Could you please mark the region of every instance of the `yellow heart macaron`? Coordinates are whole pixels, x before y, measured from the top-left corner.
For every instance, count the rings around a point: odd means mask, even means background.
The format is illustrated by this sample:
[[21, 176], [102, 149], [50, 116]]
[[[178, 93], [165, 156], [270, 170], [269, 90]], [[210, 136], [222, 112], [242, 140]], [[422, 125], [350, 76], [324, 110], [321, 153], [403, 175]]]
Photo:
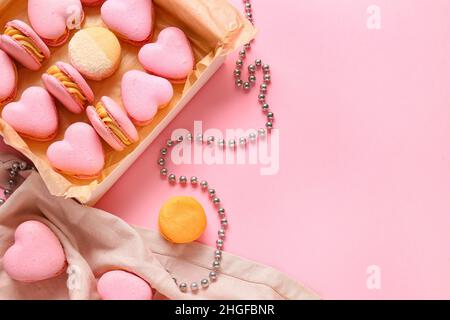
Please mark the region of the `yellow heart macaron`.
[[201, 236], [206, 228], [207, 222], [205, 211], [202, 206], [195, 198], [186, 196], [175, 196], [166, 201], [160, 210], [159, 215], [159, 229], [164, 238], [171, 242], [180, 244], [193, 242]]

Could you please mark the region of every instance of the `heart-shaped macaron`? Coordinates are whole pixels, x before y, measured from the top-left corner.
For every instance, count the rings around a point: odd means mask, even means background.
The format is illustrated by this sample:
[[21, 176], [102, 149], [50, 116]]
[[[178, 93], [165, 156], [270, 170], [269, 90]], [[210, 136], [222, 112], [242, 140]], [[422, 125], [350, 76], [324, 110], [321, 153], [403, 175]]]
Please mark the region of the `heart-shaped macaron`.
[[68, 38], [70, 29], [75, 29], [80, 27], [84, 17], [83, 9], [80, 0], [28, 0], [28, 14], [30, 22], [33, 28], [48, 46], [58, 46], [63, 44]]
[[20, 101], [7, 104], [2, 112], [2, 118], [21, 135], [27, 138], [39, 141], [47, 141], [51, 140], [56, 136], [58, 129], [58, 113], [53, 99], [47, 91], [40, 87], [30, 87], [23, 92]]
[[173, 82], [184, 82], [188, 76], [192, 71], [194, 67], [194, 55], [189, 41], [183, 31], [175, 27], [168, 27], [161, 31], [156, 42], [145, 45], [140, 51], [138, 57], [140, 62], [147, 71], [151, 73], [165, 78]]
[[47, 157], [51, 165], [58, 171], [65, 174], [73, 176], [80, 179], [91, 179], [97, 177], [101, 172], [105, 163], [105, 158], [102, 144], [100, 138], [91, 126], [83, 122], [79, 122], [73, 124], [67, 128], [63, 140], [54, 143], [50, 145], [47, 151]]
[[132, 44], [137, 45], [141, 45], [149, 41], [153, 33], [154, 15], [154, 9], [152, 0], [129, 0], [125, 1], [121, 0], [108, 0], [102, 5], [101, 12], [102, 19], [109, 29]]
[[102, 275], [97, 284], [97, 290], [100, 296], [104, 300], [152, 300], [152, 292], [151, 288], [147, 282], [134, 274], [120, 270], [115, 270], [113, 271], [109, 271]]
[[3, 258], [3, 267], [6, 273], [14, 280], [25, 282], [34, 282], [49, 279], [59, 275], [65, 270], [66, 264], [66, 257], [62, 246], [59, 240], [49, 227], [39, 221], [31, 220], [20, 224], [15, 233], [15, 242], [6, 252]]
[[17, 87], [17, 71], [14, 63], [4, 51], [0, 49], [0, 70], [2, 70], [2, 80], [0, 83], [0, 106], [5, 104], [11, 101], [15, 98]]
[[121, 90], [123, 103], [128, 114], [134, 123], [141, 126], [149, 124], [156, 114], [159, 109], [167, 105], [171, 100], [173, 96], [173, 88], [170, 82], [163, 78], [151, 75], [141, 71], [133, 70], [128, 72], [122, 77]]

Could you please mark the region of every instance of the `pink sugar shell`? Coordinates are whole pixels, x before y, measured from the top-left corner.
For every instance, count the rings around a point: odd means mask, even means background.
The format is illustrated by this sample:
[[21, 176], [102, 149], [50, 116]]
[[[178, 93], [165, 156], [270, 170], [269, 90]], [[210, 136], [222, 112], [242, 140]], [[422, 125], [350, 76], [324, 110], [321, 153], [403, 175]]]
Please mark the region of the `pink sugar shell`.
[[[50, 93], [70, 111], [76, 114], [79, 114], [83, 112], [85, 108], [79, 101], [72, 96], [65, 86], [61, 83], [54, 77], [46, 73], [42, 75], [42, 80], [45, 86]], [[66, 63], [62, 62], [57, 62], [55, 65], [69, 77], [73, 81], [76, 83], [90, 104], [94, 99], [94, 94], [92, 90], [85, 80], [77, 70], [70, 65]]]
[[105, 163], [105, 157], [101, 141], [94, 129], [88, 124], [81, 122], [77, 122], [68, 127], [65, 133], [63, 140], [54, 143], [50, 145], [47, 151], [47, 157], [50, 163], [56, 171], [81, 179], [92, 179], [100, 175]]
[[121, 91], [125, 109], [132, 120], [136, 125], [143, 126], [149, 124], [153, 119], [159, 109], [167, 105], [173, 97], [173, 88], [170, 82], [163, 78], [151, 75], [141, 71], [134, 70], [126, 72], [122, 79], [121, 86]]
[[143, 47], [141, 49], [138, 55], [138, 58], [144, 69], [150, 73], [167, 79], [175, 83], [185, 82], [189, 74], [193, 71], [195, 63], [194, 55], [189, 41], [185, 34], [181, 29], [174, 27], [168, 27], [161, 31], [156, 42], [147, 44]]
[[32, 26], [36, 32], [49, 46], [59, 46], [66, 42], [69, 35], [69, 31], [67, 27], [67, 21], [75, 16], [75, 14], [79, 14], [78, 18], [81, 23], [84, 19], [84, 13], [80, 0], [28, 0], [28, 15]]
[[99, 278], [97, 285], [97, 290], [102, 300], [151, 300], [153, 295], [150, 285], [143, 279], [131, 273], [120, 270], [108, 271]]
[[12, 279], [23, 282], [35, 282], [53, 278], [63, 273], [67, 265], [64, 250], [59, 240], [49, 227], [38, 221], [30, 220], [19, 225], [15, 232], [15, 242], [6, 252], [3, 257], [3, 267], [5, 271]]
[[141, 45], [150, 40], [153, 34], [154, 16], [154, 6], [152, 0], [129, 0], [125, 3], [121, 0], [108, 0], [102, 5], [101, 12], [102, 19], [107, 26], [111, 30], [119, 36], [134, 45]]
[[14, 63], [10, 58], [4, 51], [0, 50], [0, 69], [2, 73], [2, 81], [0, 81], [0, 106], [6, 104], [10, 102], [15, 98], [17, 91], [17, 72], [16, 67]]
[[[17, 61], [27, 68], [31, 70], [35, 71], [39, 70], [42, 64], [40, 61], [29, 52], [18, 42], [14, 40], [10, 37], [5, 35], [0, 35], [0, 48], [6, 52]], [[50, 51], [44, 42], [40, 38], [33, 30], [33, 29], [23, 22], [19, 20], [14, 20], [7, 23], [6, 26], [10, 26], [17, 29], [30, 38], [41, 51], [44, 55], [47, 60], [50, 56]]]
[[40, 87], [30, 87], [23, 92], [20, 100], [16, 102], [12, 102], [6, 105], [2, 112], [2, 118], [7, 123], [21, 135], [27, 138], [38, 141], [48, 141], [53, 140], [57, 133], [58, 129], [58, 115], [54, 100], [46, 90]]
[[[100, 101], [102, 102], [106, 109], [108, 113], [115, 121], [126, 135], [133, 143], [139, 141], [139, 136], [137, 131], [135, 127], [131, 121], [128, 117], [126, 113], [115, 101], [108, 97], [102, 97]], [[127, 147], [120, 140], [101, 120], [94, 107], [93, 106], [89, 106], [86, 111], [89, 119], [91, 123], [97, 132], [111, 147], [117, 151], [122, 151]]]

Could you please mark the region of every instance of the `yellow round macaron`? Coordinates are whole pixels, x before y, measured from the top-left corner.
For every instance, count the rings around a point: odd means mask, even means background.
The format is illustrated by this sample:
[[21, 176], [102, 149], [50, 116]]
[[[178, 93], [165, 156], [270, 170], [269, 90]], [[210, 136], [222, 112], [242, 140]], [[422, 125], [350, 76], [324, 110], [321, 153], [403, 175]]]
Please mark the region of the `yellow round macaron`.
[[173, 197], [166, 201], [160, 210], [159, 215], [159, 228], [161, 233], [168, 241], [179, 244], [192, 242], [198, 239], [203, 233], [206, 228], [207, 222], [205, 211], [200, 203], [194, 197], [180, 196]]
[[80, 30], [74, 35], [69, 44], [69, 55], [71, 63], [79, 72], [89, 79], [98, 81], [109, 77], [117, 70], [120, 65], [121, 59], [121, 46], [119, 40], [112, 32], [105, 28], [99, 27], [93, 27]]

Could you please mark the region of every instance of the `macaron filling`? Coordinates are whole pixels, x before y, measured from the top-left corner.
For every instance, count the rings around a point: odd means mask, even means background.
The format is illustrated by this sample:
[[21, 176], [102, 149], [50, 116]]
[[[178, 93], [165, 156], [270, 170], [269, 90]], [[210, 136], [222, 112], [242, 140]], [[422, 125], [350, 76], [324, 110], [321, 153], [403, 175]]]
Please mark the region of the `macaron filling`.
[[7, 26], [5, 30], [4, 35], [6, 35], [10, 37], [14, 40], [21, 44], [24, 48], [40, 62], [43, 62], [45, 59], [45, 55], [31, 38], [25, 35], [19, 30], [11, 26]]
[[132, 144], [132, 142], [122, 130], [118, 124], [108, 112], [103, 103], [99, 102], [95, 107], [96, 111], [100, 118], [107, 128], [109, 128], [114, 134], [124, 145], [128, 146]]
[[83, 93], [80, 87], [65, 73], [58, 67], [54, 65], [47, 70], [47, 74], [57, 79], [68, 91], [77, 101], [81, 106], [86, 107], [88, 103], [86, 96]]

